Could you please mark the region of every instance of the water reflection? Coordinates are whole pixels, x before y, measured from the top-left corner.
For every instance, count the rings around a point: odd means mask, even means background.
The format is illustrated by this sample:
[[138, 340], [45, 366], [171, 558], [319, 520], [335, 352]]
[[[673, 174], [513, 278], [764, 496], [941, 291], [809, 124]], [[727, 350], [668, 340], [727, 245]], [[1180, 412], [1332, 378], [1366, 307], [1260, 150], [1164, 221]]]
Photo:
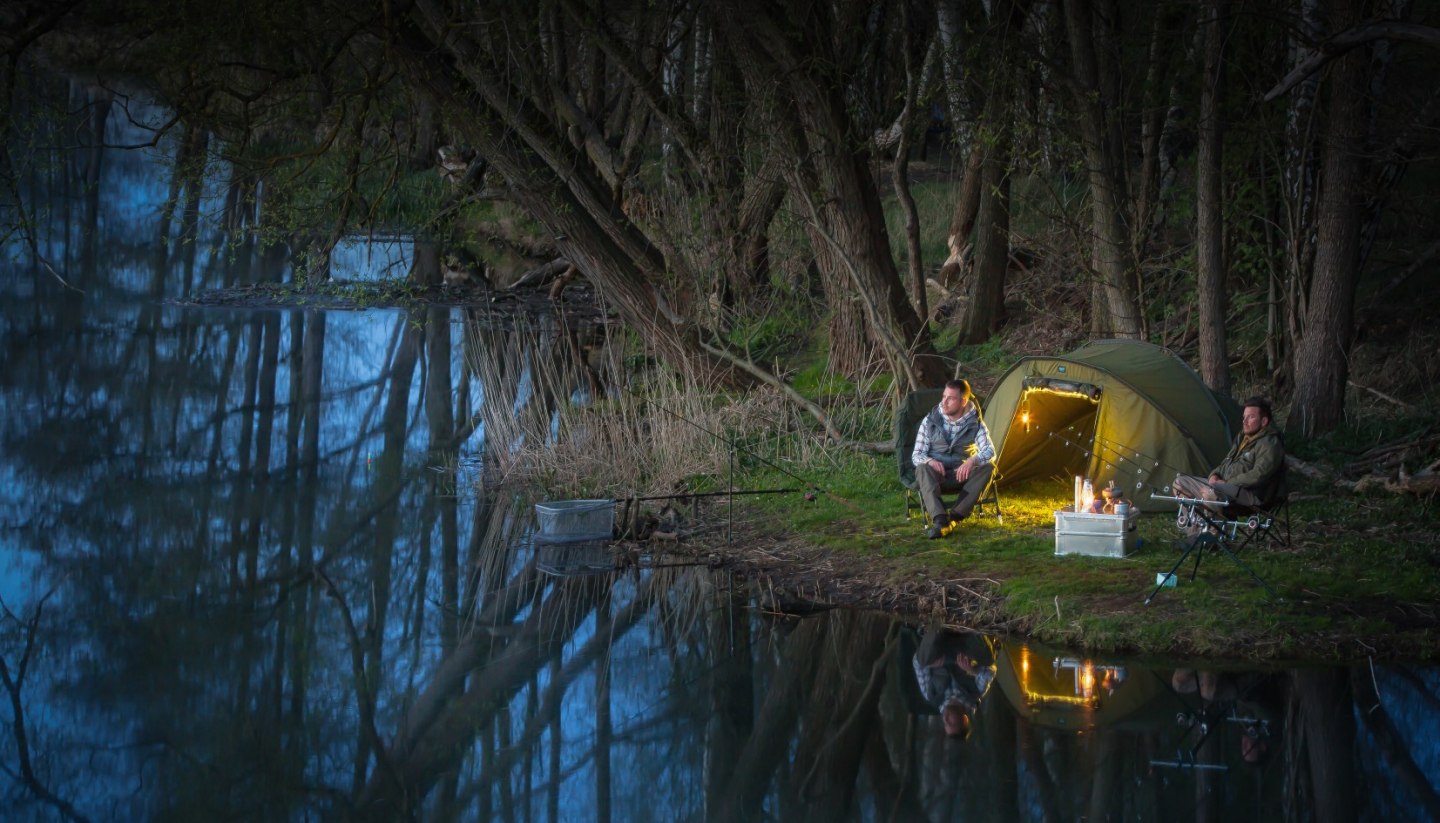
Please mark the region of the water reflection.
[[[39, 244], [85, 291], [67, 290], [22, 254], [0, 277], [0, 527], [4, 564], [0, 683], [5, 688], [0, 815], [7, 819], [703, 820], [1420, 819], [1435, 809], [1440, 672], [1389, 666], [1216, 674], [1209, 690], [1174, 671], [1039, 650], [1010, 641], [904, 626], [883, 615], [817, 610], [693, 565], [637, 565], [604, 546], [534, 546], [529, 500], [500, 483], [510, 451], [592, 384], [558, 364], [576, 359], [560, 327], [543, 320], [530, 334], [470, 311], [188, 310], [163, 302], [194, 288], [289, 279], [295, 266], [289, 249], [226, 243], [217, 233], [235, 207], [224, 186], [194, 169], [211, 142], [179, 137], [146, 151], [70, 151], [26, 189], [45, 214]], [[141, 144], [134, 120], [102, 117], [94, 104], [82, 120], [112, 144]], [[61, 96], [104, 102], [89, 90]]]

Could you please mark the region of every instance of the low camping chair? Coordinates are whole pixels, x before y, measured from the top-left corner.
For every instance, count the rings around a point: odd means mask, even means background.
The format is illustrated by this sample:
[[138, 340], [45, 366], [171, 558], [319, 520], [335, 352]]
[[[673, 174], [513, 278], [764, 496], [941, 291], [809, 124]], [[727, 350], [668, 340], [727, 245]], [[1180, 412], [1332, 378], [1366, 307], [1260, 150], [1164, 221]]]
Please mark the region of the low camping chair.
[[1274, 547], [1288, 547], [1291, 542], [1291, 524], [1288, 497], [1287, 468], [1282, 463], [1268, 497], [1259, 507], [1233, 507], [1231, 518], [1241, 522], [1237, 531], [1238, 541], [1235, 548], [1237, 553], [1249, 546], [1270, 545]]
[[[921, 420], [939, 403], [943, 388], [917, 390], [906, 396], [896, 413], [894, 429], [897, 471], [900, 482], [905, 488], [905, 516], [908, 522], [911, 518], [912, 503], [918, 503], [918, 482], [916, 478], [916, 467], [910, 460]], [[993, 507], [998, 521], [1003, 523], [1003, 513], [1000, 506], [997, 485], [1000, 474], [997, 465], [974, 508], [974, 514], [983, 514], [987, 505]], [[921, 507], [926, 528], [930, 525], [928, 513]], [[972, 402], [980, 409], [980, 397], [972, 395]]]

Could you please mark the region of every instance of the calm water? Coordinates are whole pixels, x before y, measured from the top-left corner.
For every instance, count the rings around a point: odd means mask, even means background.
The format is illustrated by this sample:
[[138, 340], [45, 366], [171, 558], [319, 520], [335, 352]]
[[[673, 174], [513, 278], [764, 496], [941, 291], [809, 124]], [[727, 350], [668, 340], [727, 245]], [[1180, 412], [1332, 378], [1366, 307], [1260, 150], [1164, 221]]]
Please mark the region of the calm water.
[[[558, 356], [544, 342], [457, 310], [336, 312], [185, 309], [167, 300], [208, 287], [289, 279], [291, 254], [220, 243], [228, 170], [217, 164], [200, 184], [174, 186], [176, 140], [146, 150], [96, 149], [98, 128], [112, 146], [150, 140], [132, 120], [159, 117], [137, 100], [103, 121], [87, 116], [94, 92], [51, 81], [43, 91], [73, 109], [18, 155], [39, 253], [75, 288], [64, 288], [14, 239], [0, 281], [0, 685], [0, 818], [7, 820], [999, 820], [1422, 820], [1440, 811], [1440, 669], [1381, 664], [1259, 672], [1158, 669], [970, 636], [920, 632], [879, 615], [815, 610], [692, 566], [609, 572], [605, 549], [533, 547], [530, 502], [498, 490], [485, 455], [513, 446], [479, 420], [548, 411], [530, 358]], [[407, 241], [345, 243], [333, 262], [336, 277], [403, 274], [415, 253]], [[475, 363], [506, 363], [507, 384], [480, 380]]]

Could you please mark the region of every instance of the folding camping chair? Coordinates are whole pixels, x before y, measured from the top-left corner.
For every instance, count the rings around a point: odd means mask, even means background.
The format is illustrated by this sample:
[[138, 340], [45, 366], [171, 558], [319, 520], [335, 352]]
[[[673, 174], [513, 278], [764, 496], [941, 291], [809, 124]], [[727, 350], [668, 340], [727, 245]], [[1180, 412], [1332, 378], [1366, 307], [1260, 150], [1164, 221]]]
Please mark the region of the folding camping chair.
[[1246, 517], [1237, 533], [1240, 539], [1235, 548], [1237, 554], [1249, 546], [1271, 545], [1277, 547], [1288, 547], [1291, 542], [1291, 524], [1288, 499], [1287, 470], [1283, 462], [1271, 486], [1267, 499], [1257, 507], [1233, 506], [1230, 513], [1235, 519]]
[[1189, 578], [1193, 581], [1197, 575], [1202, 558], [1208, 550], [1223, 554], [1255, 581], [1275, 600], [1281, 599], [1256, 572], [1239, 557], [1239, 551], [1273, 527], [1276, 518], [1252, 513], [1245, 521], [1226, 516], [1231, 512], [1239, 510], [1238, 504], [1228, 501], [1211, 501], [1202, 499], [1156, 495], [1152, 493], [1152, 499], [1173, 501], [1178, 505], [1176, 526], [1189, 534], [1178, 543], [1183, 553], [1166, 575], [1158, 579], [1155, 587], [1144, 602], [1147, 606], [1193, 554], [1195, 563]]
[[[895, 450], [898, 477], [905, 488], [905, 516], [907, 521], [911, 520], [912, 502], [918, 499], [918, 482], [915, 475], [916, 469], [911, 460], [919, 425], [923, 419], [939, 402], [943, 389], [920, 389], [907, 395], [897, 411], [894, 424]], [[997, 485], [1000, 473], [997, 465], [973, 510], [976, 515], [984, 514], [986, 505], [992, 506], [998, 521], [1003, 523], [1003, 514], [1000, 504]], [[925, 527], [929, 526], [929, 515], [921, 507]], [[981, 399], [977, 396], [971, 396], [978, 410], [981, 406]]]

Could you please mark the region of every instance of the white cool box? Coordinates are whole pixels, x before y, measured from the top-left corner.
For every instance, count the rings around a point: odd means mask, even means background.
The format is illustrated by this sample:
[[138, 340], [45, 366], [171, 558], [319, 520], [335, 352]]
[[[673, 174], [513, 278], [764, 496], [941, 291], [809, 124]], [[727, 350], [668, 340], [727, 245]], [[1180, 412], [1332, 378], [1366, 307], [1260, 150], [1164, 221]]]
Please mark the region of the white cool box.
[[1138, 512], [1133, 506], [1127, 516], [1109, 514], [1077, 513], [1067, 508], [1055, 512], [1055, 554], [1121, 558], [1128, 556], [1135, 550], [1137, 541], [1136, 522]]

